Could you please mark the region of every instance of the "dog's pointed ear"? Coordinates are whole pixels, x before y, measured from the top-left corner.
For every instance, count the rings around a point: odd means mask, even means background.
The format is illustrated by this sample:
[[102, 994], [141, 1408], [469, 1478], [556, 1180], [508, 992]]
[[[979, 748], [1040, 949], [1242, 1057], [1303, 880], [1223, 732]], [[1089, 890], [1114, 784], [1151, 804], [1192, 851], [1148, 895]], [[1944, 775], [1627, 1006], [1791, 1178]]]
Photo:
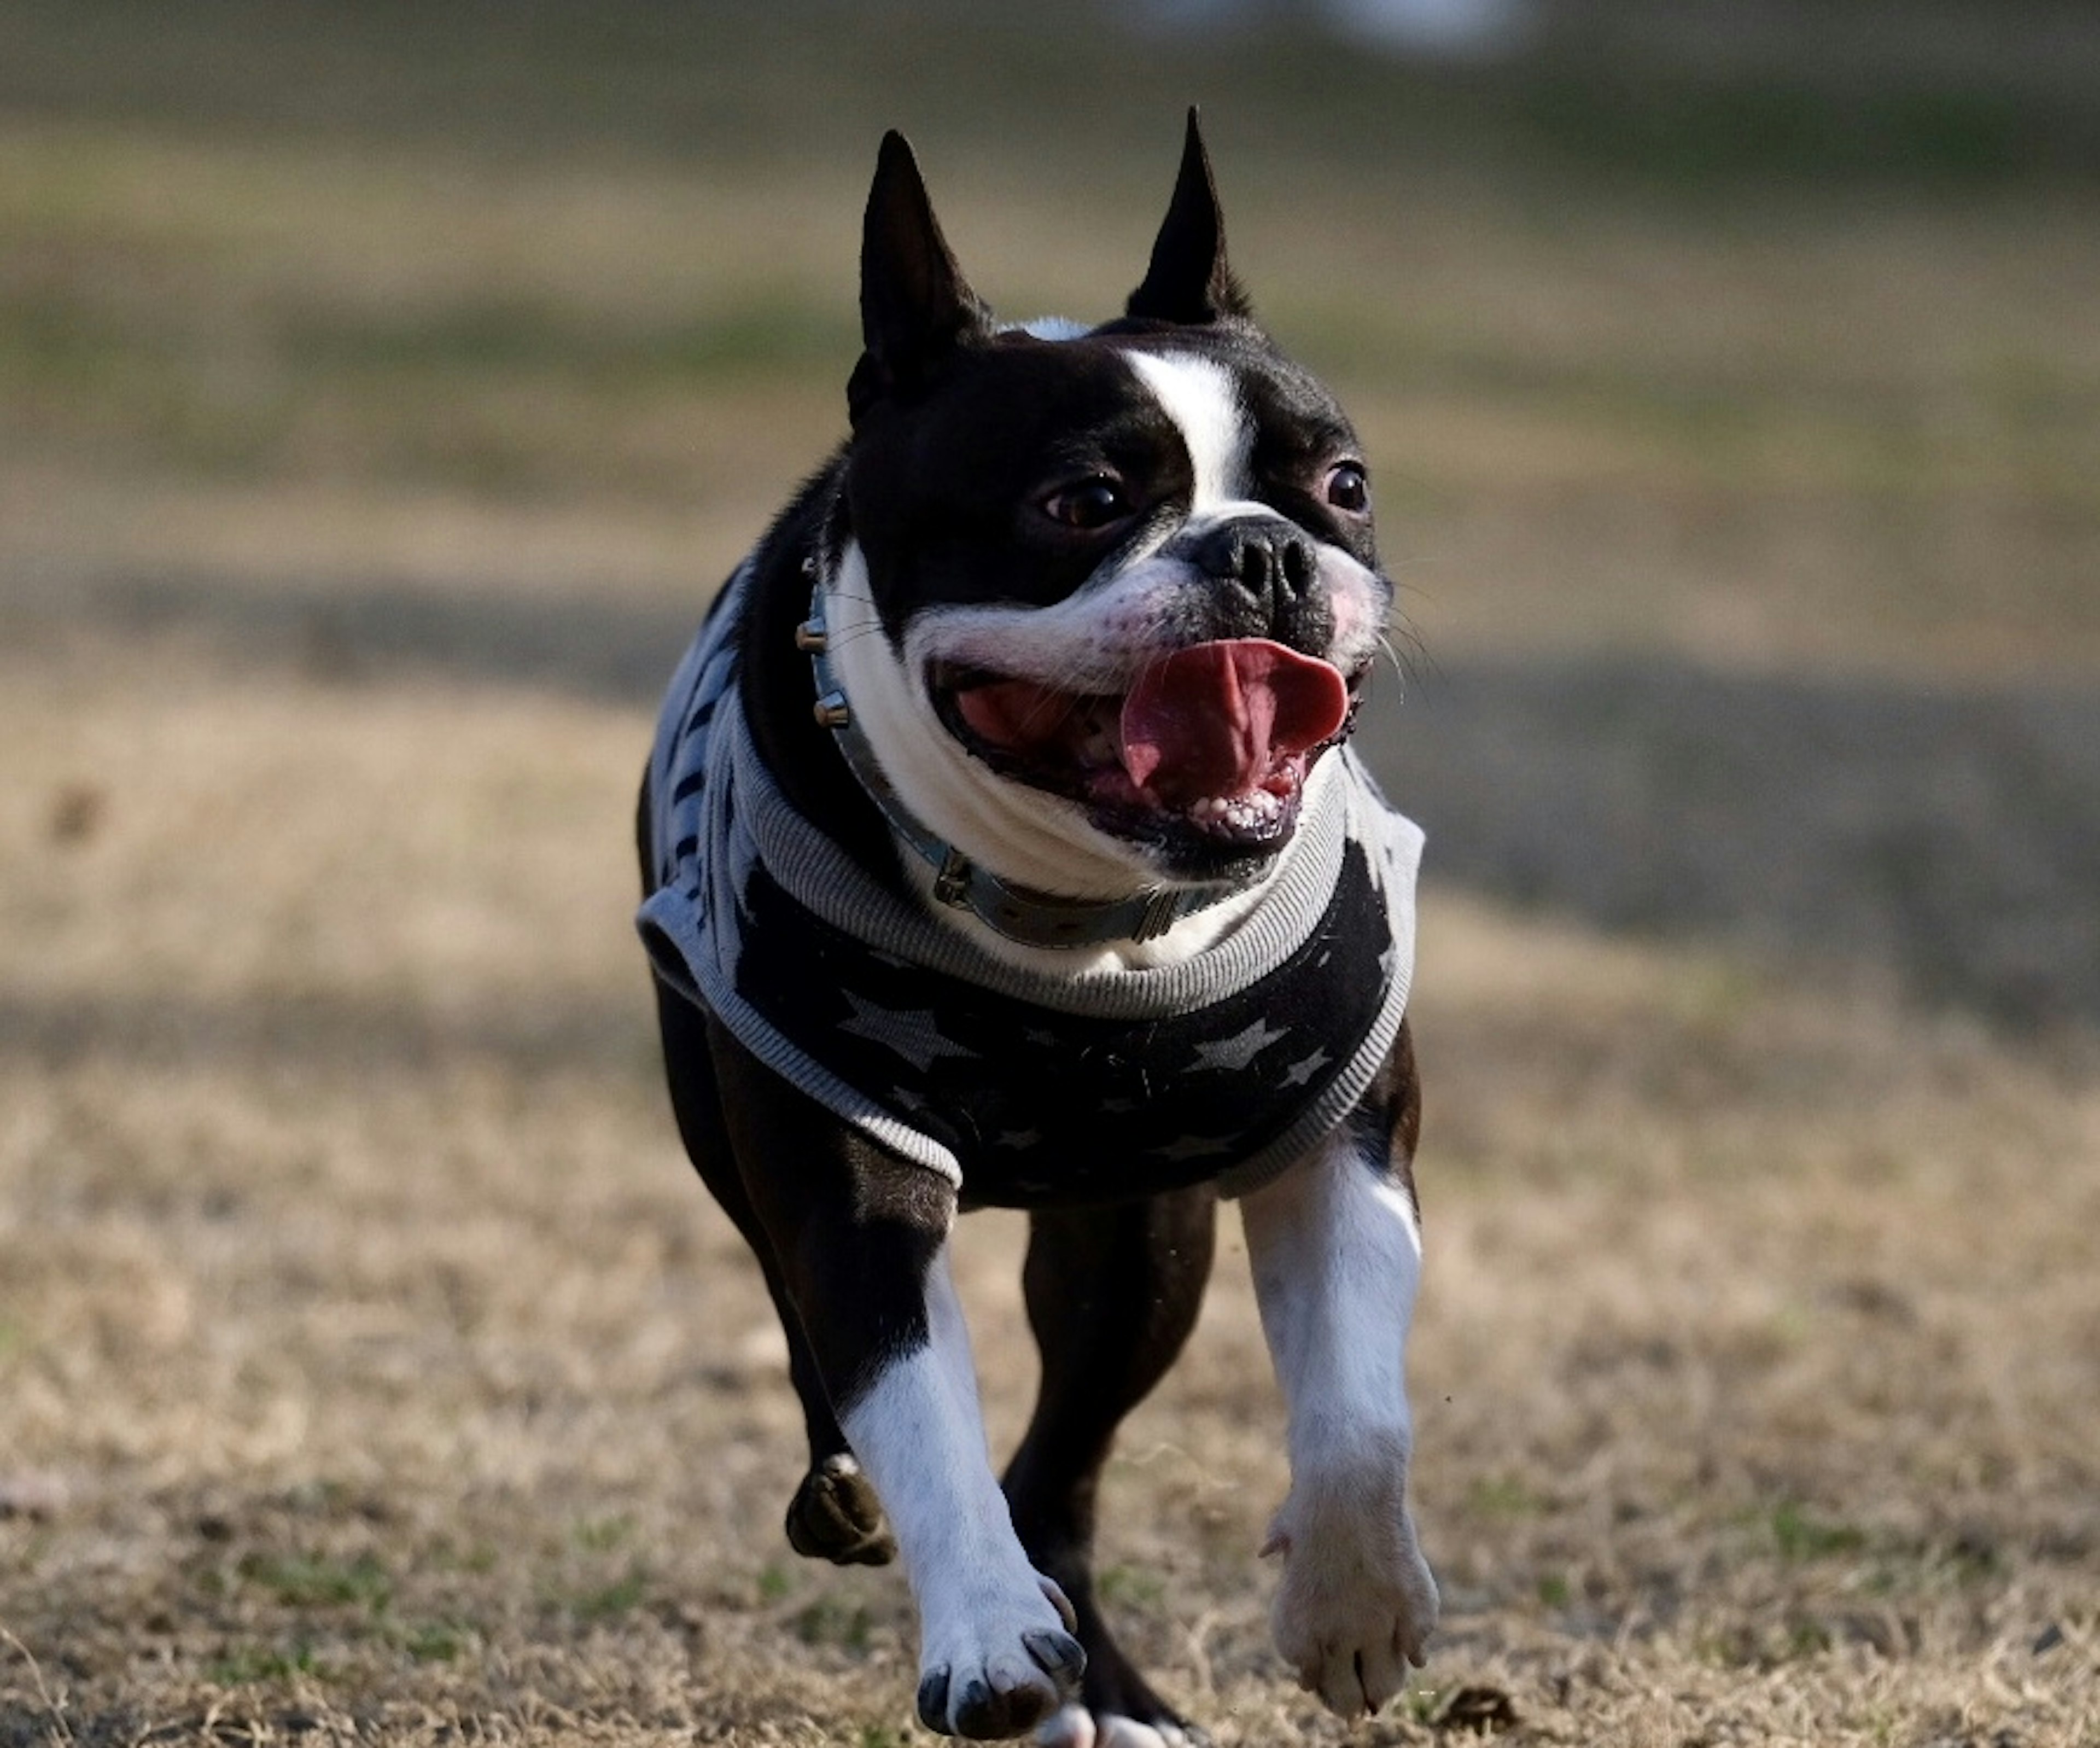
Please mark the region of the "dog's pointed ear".
[[1176, 188], [1154, 245], [1145, 278], [1128, 299], [1125, 311], [1130, 317], [1190, 324], [1211, 324], [1224, 316], [1249, 316], [1252, 306], [1227, 263], [1222, 216], [1209, 158], [1201, 134], [1198, 109], [1189, 110], [1184, 151]]
[[990, 326], [989, 312], [966, 281], [942, 233], [912, 150], [902, 135], [893, 129], [882, 141], [864, 219], [860, 296], [864, 350], [849, 390], [851, 412], [856, 421], [867, 404], [885, 395], [911, 391], [968, 333]]

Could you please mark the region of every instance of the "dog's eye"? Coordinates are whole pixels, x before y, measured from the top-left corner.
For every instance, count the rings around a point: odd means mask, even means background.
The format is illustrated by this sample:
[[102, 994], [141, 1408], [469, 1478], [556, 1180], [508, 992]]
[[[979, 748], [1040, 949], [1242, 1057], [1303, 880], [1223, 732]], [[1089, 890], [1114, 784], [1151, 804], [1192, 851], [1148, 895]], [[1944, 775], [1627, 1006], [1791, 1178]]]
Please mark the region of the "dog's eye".
[[1130, 515], [1132, 506], [1121, 482], [1106, 475], [1095, 475], [1056, 488], [1039, 500], [1039, 507], [1049, 519], [1070, 529], [1085, 532], [1104, 528]]
[[1367, 514], [1370, 507], [1370, 494], [1367, 474], [1361, 463], [1343, 461], [1330, 470], [1326, 481], [1325, 495], [1327, 504], [1350, 515]]

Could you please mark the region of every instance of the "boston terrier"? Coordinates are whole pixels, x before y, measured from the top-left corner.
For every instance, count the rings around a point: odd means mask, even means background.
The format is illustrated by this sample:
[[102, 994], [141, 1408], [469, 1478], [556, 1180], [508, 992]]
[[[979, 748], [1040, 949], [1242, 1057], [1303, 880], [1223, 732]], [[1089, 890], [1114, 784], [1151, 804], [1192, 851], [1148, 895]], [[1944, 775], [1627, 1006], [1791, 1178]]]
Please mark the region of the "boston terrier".
[[[850, 431], [720, 592], [668, 690], [640, 803], [641, 932], [654, 966], [669, 1088], [685, 1148], [757, 1256], [783, 1323], [810, 1453], [785, 1522], [797, 1552], [841, 1563], [902, 1560], [920, 1617], [919, 1716], [937, 1733], [1083, 1748], [1139, 1748], [1203, 1739], [1146, 1683], [1109, 1631], [1089, 1574], [1097, 1482], [1118, 1422], [1162, 1375], [1197, 1320], [1220, 1198], [1238, 1200], [1263, 1324], [1286, 1405], [1290, 1484], [1261, 1552], [1281, 1559], [1273, 1632], [1299, 1681], [1345, 1719], [1379, 1708], [1421, 1660], [1439, 1605], [1406, 1500], [1412, 1441], [1403, 1356], [1422, 1256], [1412, 1168], [1420, 1103], [1406, 1015], [1420, 833], [1382, 797], [1347, 742], [1393, 602], [1374, 547], [1371, 487], [1357, 438], [1331, 395], [1258, 327], [1229, 263], [1212, 173], [1193, 111], [1177, 183], [1144, 278], [1116, 320], [1001, 324], [964, 282], [902, 137], [884, 139], [865, 215], [861, 291], [864, 349], [848, 384]], [[1029, 1212], [1023, 1296], [1041, 1355], [1040, 1398], [1003, 1478], [991, 1468], [947, 1246], [957, 1212], [989, 1203]]]

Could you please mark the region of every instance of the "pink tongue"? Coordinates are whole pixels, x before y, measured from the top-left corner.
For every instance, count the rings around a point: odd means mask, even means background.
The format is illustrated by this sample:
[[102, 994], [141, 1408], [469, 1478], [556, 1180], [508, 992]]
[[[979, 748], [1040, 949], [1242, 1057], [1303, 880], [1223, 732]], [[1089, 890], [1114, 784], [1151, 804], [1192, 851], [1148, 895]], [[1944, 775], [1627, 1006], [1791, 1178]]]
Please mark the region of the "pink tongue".
[[1244, 795], [1257, 787], [1280, 761], [1330, 739], [1347, 717], [1346, 683], [1335, 667], [1267, 639], [1244, 638], [1209, 642], [1185, 648], [1144, 671], [1124, 701], [1121, 717], [1123, 762], [1133, 784], [1166, 789], [1169, 801]]

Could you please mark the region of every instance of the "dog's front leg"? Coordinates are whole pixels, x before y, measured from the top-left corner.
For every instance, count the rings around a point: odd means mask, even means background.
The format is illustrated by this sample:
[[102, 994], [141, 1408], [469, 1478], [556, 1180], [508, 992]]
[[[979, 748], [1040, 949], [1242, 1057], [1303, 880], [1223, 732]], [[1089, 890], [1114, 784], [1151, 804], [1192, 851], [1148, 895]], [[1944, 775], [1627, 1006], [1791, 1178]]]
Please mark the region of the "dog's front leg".
[[1287, 1407], [1291, 1486], [1263, 1552], [1282, 1553], [1284, 1567], [1271, 1618], [1276, 1643], [1304, 1685], [1343, 1718], [1377, 1709], [1401, 1688], [1438, 1616], [1436, 1587], [1419, 1550], [1406, 1496], [1413, 1432], [1405, 1390], [1405, 1347], [1421, 1265], [1419, 1229], [1405, 1156], [1366, 1112], [1344, 1126], [1275, 1182], [1243, 1198], [1243, 1216], [1259, 1308]]
[[1028, 1730], [1074, 1695], [1085, 1665], [1070, 1605], [1055, 1584], [1035, 1570], [1017, 1538], [1006, 1500], [990, 1467], [969, 1344], [943, 1245], [930, 1260], [923, 1284], [928, 1337], [923, 1345], [889, 1356], [840, 1413], [840, 1423], [887, 1512], [920, 1611], [921, 1655], [918, 1713], [931, 1729], [972, 1737], [1005, 1737]]
[[857, 1137], [717, 1031], [712, 1035], [734, 1152], [832, 1409], [888, 1517], [921, 1614], [920, 1716], [935, 1731], [982, 1739], [1021, 1734], [1075, 1696], [1085, 1661], [1066, 1598], [1029, 1562], [990, 1463], [968, 1335], [949, 1268], [948, 1237], [957, 1210], [954, 1190], [933, 1174]]

